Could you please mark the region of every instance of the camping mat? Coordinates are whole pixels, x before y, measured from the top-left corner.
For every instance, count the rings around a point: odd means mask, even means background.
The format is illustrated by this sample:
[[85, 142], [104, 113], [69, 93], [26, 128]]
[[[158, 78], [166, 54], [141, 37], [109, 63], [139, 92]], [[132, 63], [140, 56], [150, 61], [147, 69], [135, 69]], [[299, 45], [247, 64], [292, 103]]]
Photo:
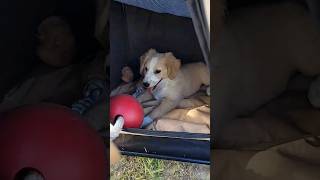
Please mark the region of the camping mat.
[[237, 150], [215, 150], [211, 151], [213, 164], [211, 167], [211, 171], [213, 175], [214, 179], [229, 180], [233, 179], [242, 180], [276, 180], [280, 179], [301, 180], [316, 180], [320, 178], [320, 143], [319, 138], [308, 138], [304, 139], [300, 139], [269, 148], [263, 151]]
[[[182, 100], [178, 106], [173, 110], [156, 120], [151, 125], [146, 128], [150, 130], [165, 131], [185, 132], [194, 133], [201, 133], [210, 134], [210, 97], [206, 95], [205, 90], [201, 90], [189, 98], [187, 98]], [[111, 96], [122, 94], [132, 94], [134, 91], [138, 82], [133, 82], [129, 83], [124, 83], [118, 86], [118, 87], [111, 91]], [[160, 102], [156, 100], [152, 100], [141, 103], [143, 107], [145, 115], [149, 114]]]

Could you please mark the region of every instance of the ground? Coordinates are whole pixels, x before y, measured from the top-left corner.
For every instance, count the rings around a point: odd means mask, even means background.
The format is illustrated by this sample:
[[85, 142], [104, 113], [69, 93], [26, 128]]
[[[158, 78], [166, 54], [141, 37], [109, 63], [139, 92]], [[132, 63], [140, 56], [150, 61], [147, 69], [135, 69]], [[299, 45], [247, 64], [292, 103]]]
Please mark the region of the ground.
[[147, 179], [154, 180], [152, 179], [161, 180], [181, 180], [179, 179], [188, 180], [210, 180], [210, 166], [206, 165], [188, 163], [173, 161], [154, 159], [153, 158], [135, 157], [123, 156], [117, 164], [111, 168], [111, 180], [143, 180]]

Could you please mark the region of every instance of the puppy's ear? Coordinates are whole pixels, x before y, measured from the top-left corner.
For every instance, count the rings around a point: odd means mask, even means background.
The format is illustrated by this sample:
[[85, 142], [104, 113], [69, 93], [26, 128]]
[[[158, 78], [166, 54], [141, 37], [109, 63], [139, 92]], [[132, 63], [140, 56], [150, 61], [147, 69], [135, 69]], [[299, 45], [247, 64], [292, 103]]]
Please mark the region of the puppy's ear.
[[176, 76], [179, 70], [181, 65], [181, 61], [174, 56], [171, 52], [167, 52], [169, 53], [165, 53], [165, 58], [167, 70], [167, 74], [169, 79], [174, 79]]
[[110, 165], [112, 165], [118, 161], [120, 160], [120, 154], [118, 150], [112, 141], [110, 141]]
[[151, 48], [152, 49], [150, 49], [140, 57], [140, 74], [143, 75], [144, 75], [144, 71], [145, 65], [148, 59], [157, 53], [157, 52], [156, 50]]

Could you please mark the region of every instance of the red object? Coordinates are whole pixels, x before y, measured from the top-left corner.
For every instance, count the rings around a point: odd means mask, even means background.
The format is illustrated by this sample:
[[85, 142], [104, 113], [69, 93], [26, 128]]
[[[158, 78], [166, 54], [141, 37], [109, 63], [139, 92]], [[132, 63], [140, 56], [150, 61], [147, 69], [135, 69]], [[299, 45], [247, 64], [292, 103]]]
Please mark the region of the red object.
[[31, 168], [35, 169], [43, 175], [46, 180], [99, 180], [106, 179], [106, 172], [107, 168], [105, 162], [106, 158], [105, 147], [102, 138], [82, 120], [80, 116], [66, 107], [57, 105], [43, 104], [38, 105], [25, 106], [9, 112], [1, 116], [0, 123], [0, 180], [13, 180], [23, 168]]
[[110, 123], [114, 123], [116, 118], [119, 116], [123, 116], [124, 120], [124, 128], [140, 128], [141, 125], [143, 120], [144, 114], [143, 109], [139, 102], [132, 96], [128, 95], [117, 95], [110, 98]]

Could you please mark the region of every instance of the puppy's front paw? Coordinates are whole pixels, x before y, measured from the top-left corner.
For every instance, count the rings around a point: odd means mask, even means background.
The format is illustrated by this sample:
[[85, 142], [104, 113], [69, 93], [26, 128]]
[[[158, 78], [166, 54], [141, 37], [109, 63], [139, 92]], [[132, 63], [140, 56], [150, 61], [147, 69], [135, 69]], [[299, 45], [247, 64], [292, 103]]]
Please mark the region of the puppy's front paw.
[[141, 128], [145, 128], [153, 122], [153, 119], [149, 116], [145, 116], [143, 120], [143, 122], [141, 126]]

